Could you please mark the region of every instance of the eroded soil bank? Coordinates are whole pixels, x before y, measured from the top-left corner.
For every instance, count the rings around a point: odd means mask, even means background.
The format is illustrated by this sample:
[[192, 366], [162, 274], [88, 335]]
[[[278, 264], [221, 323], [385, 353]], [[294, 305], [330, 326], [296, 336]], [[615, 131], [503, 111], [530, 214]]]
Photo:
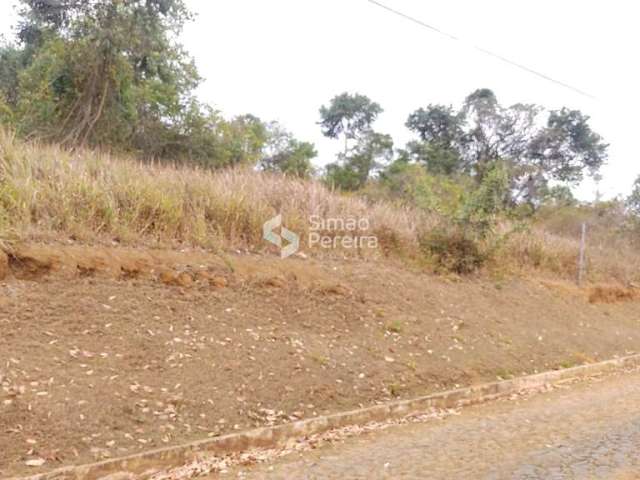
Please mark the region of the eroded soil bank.
[[[633, 292], [610, 285], [594, 297], [594, 289], [578, 290], [566, 284], [535, 279], [449, 279], [413, 272], [399, 265], [380, 261], [289, 259], [243, 255], [222, 257], [206, 253], [31, 245], [13, 249], [2, 266], [0, 290], [0, 477], [44, 471], [70, 464], [79, 464], [248, 428], [364, 406], [394, 398], [410, 397], [463, 385], [600, 360], [636, 352], [640, 341], [640, 306]], [[600, 298], [612, 303], [592, 303]]]

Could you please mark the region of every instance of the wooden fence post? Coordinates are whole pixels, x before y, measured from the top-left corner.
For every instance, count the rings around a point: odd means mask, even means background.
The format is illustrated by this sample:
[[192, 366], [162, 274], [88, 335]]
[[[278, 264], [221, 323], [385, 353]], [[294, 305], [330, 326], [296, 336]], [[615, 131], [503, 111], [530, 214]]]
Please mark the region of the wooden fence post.
[[586, 237], [586, 222], [583, 222], [582, 225], [581, 233], [580, 250], [579, 254], [578, 265], [577, 282], [578, 286], [582, 286], [585, 269], [585, 259]]

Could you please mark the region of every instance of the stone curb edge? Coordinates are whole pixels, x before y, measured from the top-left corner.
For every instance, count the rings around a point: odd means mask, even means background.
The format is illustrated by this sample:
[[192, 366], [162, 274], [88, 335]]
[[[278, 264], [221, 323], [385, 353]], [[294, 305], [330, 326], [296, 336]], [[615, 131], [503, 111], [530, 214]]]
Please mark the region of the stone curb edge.
[[640, 364], [640, 354], [559, 370], [545, 372], [528, 376], [462, 388], [412, 399], [395, 401], [380, 405], [268, 427], [261, 428], [149, 451], [129, 456], [81, 466], [71, 466], [27, 477], [12, 477], [6, 480], [110, 480], [118, 478], [129, 478], [129, 474], [144, 479], [161, 470], [182, 466], [206, 454], [221, 455], [258, 448], [272, 448], [283, 445], [288, 439], [321, 433], [332, 429], [403, 417], [424, 412], [432, 408], [453, 408], [480, 403], [521, 392], [532, 391], [557, 382], [576, 379]]

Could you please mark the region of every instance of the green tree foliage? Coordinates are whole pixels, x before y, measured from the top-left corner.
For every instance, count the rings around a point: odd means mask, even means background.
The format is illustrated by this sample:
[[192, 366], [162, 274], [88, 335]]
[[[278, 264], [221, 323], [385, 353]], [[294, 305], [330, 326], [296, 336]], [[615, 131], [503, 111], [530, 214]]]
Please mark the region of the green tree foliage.
[[455, 149], [445, 147], [436, 143], [421, 141], [409, 141], [405, 148], [398, 150], [398, 156], [401, 160], [422, 165], [430, 172], [434, 174], [449, 175], [453, 175], [461, 171], [461, 160], [460, 156]]
[[275, 122], [272, 122], [269, 126], [269, 139], [265, 147], [264, 155], [260, 163], [261, 167], [264, 171], [277, 172], [287, 175], [302, 178], [310, 178], [313, 174], [312, 159], [316, 157], [317, 153], [313, 144], [308, 142], [302, 142], [297, 140], [288, 132]]
[[633, 215], [640, 218], [640, 176], [638, 176], [634, 182], [631, 193], [627, 198], [625, 203], [628, 211]]
[[19, 134], [74, 145], [92, 145], [133, 152], [143, 157], [187, 161], [207, 167], [221, 167], [242, 164], [254, 164], [259, 161], [268, 138], [267, 127], [257, 118], [247, 114], [227, 121], [216, 111], [198, 102], [193, 92], [201, 80], [192, 60], [176, 40], [184, 24], [193, 17], [182, 0], [21, 0], [20, 22], [17, 28], [18, 46], [5, 43], [0, 49], [0, 111], [0, 120], [10, 118]]
[[461, 125], [462, 121], [461, 113], [454, 113], [452, 106], [434, 105], [430, 105], [425, 109], [421, 108], [410, 115], [406, 123], [407, 128], [419, 134], [420, 140], [439, 147], [453, 150], [457, 147], [463, 133]]
[[440, 215], [456, 223], [476, 226], [486, 231], [503, 211], [509, 194], [509, 179], [507, 170], [503, 162], [494, 162], [480, 184], [470, 177], [465, 175], [454, 176], [430, 172], [423, 165], [405, 161], [402, 157], [393, 162], [380, 175], [380, 186], [389, 193], [388, 197], [402, 200], [403, 202]]
[[18, 76], [17, 111], [24, 120], [25, 133], [48, 137], [70, 144], [101, 144], [134, 143], [142, 131], [162, 130], [182, 124], [184, 113], [195, 100], [191, 93], [200, 81], [193, 62], [174, 39], [191, 16], [181, 0], [123, 0], [42, 2], [35, 0], [24, 0], [18, 34], [30, 59], [27, 67]]
[[420, 108], [410, 115], [405, 125], [411, 130], [419, 135], [420, 141], [410, 141], [404, 149], [399, 151], [400, 157], [416, 163], [423, 164], [431, 173], [451, 175], [461, 170], [461, 159], [458, 153], [459, 142], [462, 137], [461, 119], [459, 114], [455, 114], [452, 107], [440, 105], [430, 105], [426, 109]]
[[348, 156], [348, 144], [349, 140], [355, 140], [361, 135], [370, 131], [379, 114], [383, 111], [379, 104], [372, 101], [366, 96], [359, 94], [355, 94], [343, 93], [333, 98], [328, 106], [322, 106], [320, 110], [322, 134], [329, 138], [336, 139], [343, 135], [345, 144], [344, 155]]
[[9, 106], [15, 107], [18, 99], [18, 72], [25, 67], [25, 58], [22, 52], [19, 48], [0, 37], [0, 94], [3, 98], [4, 102]]
[[462, 176], [457, 177], [429, 172], [423, 165], [406, 161], [401, 156], [380, 173], [379, 188], [383, 190], [382, 197], [388, 200], [399, 200], [404, 204], [412, 206], [450, 218], [458, 218], [462, 207], [468, 201], [470, 194], [474, 189], [475, 185], [468, 177]]
[[544, 110], [535, 105], [517, 104], [507, 107], [501, 106], [493, 92], [487, 89], [479, 89], [468, 96], [460, 110], [456, 112], [450, 107], [439, 105], [430, 105], [411, 114], [407, 121], [407, 127], [419, 135], [420, 141], [409, 143], [403, 154], [411, 160], [422, 163], [434, 173], [457, 174], [461, 173], [472, 176], [480, 185], [498, 160], [503, 163], [508, 174], [510, 191], [508, 201], [512, 204], [525, 202], [534, 207], [539, 204], [551, 181], [574, 184], [582, 180], [585, 174], [595, 175], [607, 159], [607, 146], [599, 135], [591, 130], [588, 117], [576, 110], [563, 109], [549, 112], [545, 121], [540, 118]]
[[326, 167], [326, 182], [333, 187], [348, 191], [354, 191], [364, 187], [373, 172], [379, 171], [384, 164], [389, 162], [393, 156], [393, 140], [389, 135], [377, 133], [370, 130], [358, 138], [358, 143], [346, 157], [342, 155], [339, 162], [330, 164]]
[[[496, 231], [498, 219], [504, 208], [504, 200], [509, 191], [509, 180], [507, 171], [502, 162], [496, 162], [488, 168], [482, 181], [474, 188], [465, 190], [449, 208], [444, 217], [436, 227], [421, 234], [419, 240], [421, 249], [437, 270], [446, 270], [461, 274], [471, 273], [479, 268], [494, 256], [497, 249], [504, 237]], [[438, 192], [440, 198], [444, 198], [441, 192]]]
[[268, 133], [265, 125], [260, 119], [249, 114], [239, 116], [228, 122], [225, 122], [220, 130], [221, 146], [223, 150], [220, 162], [221, 166], [230, 166], [242, 164], [250, 165], [254, 165], [259, 161], [262, 156], [262, 150], [268, 139]]
[[[342, 136], [344, 140], [344, 152], [339, 155], [338, 161], [327, 166], [325, 180], [333, 188], [349, 191], [357, 190], [363, 187], [372, 174], [380, 169], [383, 164], [389, 162], [393, 156], [393, 139], [388, 135], [375, 132], [372, 127], [379, 114], [383, 111], [379, 104], [360, 94], [344, 93], [333, 98], [328, 106], [322, 106], [320, 110], [322, 132], [326, 137], [336, 139]], [[349, 141], [355, 141], [355, 145], [350, 148]]]
[[502, 162], [496, 161], [488, 169], [481, 183], [474, 189], [462, 208], [462, 213], [460, 220], [466, 224], [470, 224], [479, 235], [484, 236], [490, 233], [496, 222], [498, 216], [504, 209], [509, 193], [509, 179], [507, 170]]
[[578, 205], [578, 202], [569, 187], [565, 185], [555, 185], [547, 188], [542, 194], [542, 204], [554, 207], [574, 207]]
[[546, 127], [539, 131], [528, 145], [528, 153], [534, 163], [538, 164], [543, 171], [548, 171], [556, 180], [574, 183], [583, 179], [585, 169], [592, 174], [596, 174], [607, 158], [607, 151], [608, 145], [604, 144], [601, 137], [592, 131], [588, 123], [589, 117], [576, 110], [563, 109], [559, 111], [552, 111], [549, 116]]

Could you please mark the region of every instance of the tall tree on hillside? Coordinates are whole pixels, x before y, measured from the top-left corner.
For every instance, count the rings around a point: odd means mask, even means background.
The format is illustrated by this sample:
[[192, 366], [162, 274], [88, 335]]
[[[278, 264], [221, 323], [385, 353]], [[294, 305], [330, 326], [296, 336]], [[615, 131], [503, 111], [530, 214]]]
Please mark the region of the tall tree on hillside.
[[369, 131], [380, 113], [383, 111], [379, 104], [360, 94], [355, 94], [343, 93], [333, 98], [328, 106], [321, 106], [320, 111], [322, 133], [329, 138], [336, 139], [343, 135], [344, 139], [344, 156], [348, 156], [348, 144], [349, 140], [355, 140], [361, 135]]
[[409, 143], [404, 153], [406, 158], [423, 164], [434, 173], [454, 174], [459, 173], [471, 175], [479, 185], [498, 160], [504, 162], [509, 173], [511, 194], [509, 202], [525, 202], [535, 207], [551, 181], [574, 184], [582, 180], [586, 174], [595, 175], [607, 159], [607, 146], [599, 135], [591, 130], [588, 117], [576, 110], [564, 109], [547, 113], [546, 121], [540, 118], [543, 110], [536, 105], [518, 104], [507, 107], [500, 106], [493, 91], [480, 88], [467, 97], [461, 109], [456, 112], [449, 107], [431, 105], [424, 109], [420, 109], [410, 115], [406, 125], [419, 136], [420, 140]]
[[1, 119], [11, 117], [19, 134], [53, 140], [69, 145], [95, 145], [134, 152], [150, 158], [187, 159], [204, 166], [213, 167], [258, 162], [266, 137], [265, 125], [253, 116], [241, 116], [228, 122], [216, 111], [198, 102], [193, 91], [201, 80], [192, 60], [177, 41], [181, 28], [193, 17], [182, 0], [21, 0], [20, 19], [17, 28], [18, 45], [0, 45], [0, 103], [9, 108], [12, 115], [2, 115]]
[[420, 108], [410, 115], [406, 123], [407, 128], [415, 132], [419, 135], [421, 141], [447, 149], [457, 149], [463, 133], [462, 128], [462, 117], [461, 113], [456, 113], [451, 106], [437, 105], [430, 105], [425, 108]]
[[608, 145], [603, 142], [601, 137], [589, 127], [589, 117], [576, 110], [564, 108], [558, 111], [551, 111], [547, 121], [545, 127], [538, 131], [527, 145], [526, 156], [542, 170], [551, 174], [556, 180], [565, 182], [574, 183], [582, 180], [585, 170], [594, 175], [599, 170], [607, 157], [607, 151]]
[[358, 143], [350, 153], [339, 162], [326, 165], [326, 180], [329, 185], [348, 191], [354, 191], [363, 187], [373, 172], [377, 171], [393, 158], [393, 141], [391, 136], [370, 130], [358, 138]]
[[183, 123], [185, 113], [194, 100], [191, 93], [200, 80], [192, 61], [175, 40], [183, 25], [191, 17], [182, 0], [112, 0], [43, 2], [36, 0], [22, 0], [23, 6], [18, 34], [30, 59], [28, 67], [20, 73], [18, 112], [24, 119], [23, 126], [28, 131], [60, 140], [67, 144], [115, 143], [117, 139], [132, 140], [140, 131], [160, 128]]
[[460, 170], [462, 159], [458, 152], [460, 148], [463, 134], [461, 114], [455, 112], [451, 106], [437, 105], [430, 105], [426, 108], [420, 108], [410, 115], [406, 123], [407, 127], [419, 135], [420, 141], [410, 141], [404, 150], [400, 150], [400, 157], [424, 165], [432, 173], [450, 175]]
[[[364, 95], [344, 93], [333, 98], [328, 106], [322, 106], [320, 110], [321, 119], [320, 123], [323, 134], [329, 138], [344, 137], [344, 152], [338, 155], [338, 161], [327, 165], [325, 179], [330, 186], [346, 190], [355, 190], [361, 188], [367, 181], [372, 173], [380, 168], [381, 164], [391, 159], [393, 152], [393, 141], [389, 135], [378, 133], [373, 130], [373, 124], [383, 110], [378, 103], [374, 102]], [[349, 141], [355, 141], [354, 145], [350, 148]]]

